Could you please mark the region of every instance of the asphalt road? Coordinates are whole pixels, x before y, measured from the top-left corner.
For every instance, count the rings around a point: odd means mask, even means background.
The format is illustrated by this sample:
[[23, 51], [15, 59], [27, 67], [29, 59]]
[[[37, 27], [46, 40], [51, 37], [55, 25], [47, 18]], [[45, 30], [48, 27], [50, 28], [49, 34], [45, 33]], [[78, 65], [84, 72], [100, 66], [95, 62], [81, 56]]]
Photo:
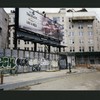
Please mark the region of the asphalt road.
[[31, 86], [23, 87], [25, 88], [21, 88], [18, 90], [31, 90], [29, 91], [33, 90], [31, 91], [38, 90], [100, 90], [100, 71], [95, 71], [93, 72], [83, 73], [73, 74], [67, 75], [64, 77], [55, 79], [51, 81], [47, 81], [44, 83], [39, 83], [35, 85]]

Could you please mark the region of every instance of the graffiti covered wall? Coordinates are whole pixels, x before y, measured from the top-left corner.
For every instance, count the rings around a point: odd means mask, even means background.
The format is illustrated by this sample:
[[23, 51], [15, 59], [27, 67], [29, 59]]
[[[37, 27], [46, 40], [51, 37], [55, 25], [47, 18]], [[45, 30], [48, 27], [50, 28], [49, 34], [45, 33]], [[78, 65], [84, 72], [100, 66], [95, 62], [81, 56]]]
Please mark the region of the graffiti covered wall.
[[38, 52], [26, 51], [16, 50], [4, 49], [0, 49], [0, 69], [7, 68], [16, 68], [13, 70], [8, 70], [3, 72], [6, 73], [16, 73], [14, 72], [19, 73], [27, 72], [38, 71], [44, 71], [54, 69], [59, 69], [58, 63], [59, 55], [55, 54], [46, 54], [46, 58], [44, 58], [44, 53]]

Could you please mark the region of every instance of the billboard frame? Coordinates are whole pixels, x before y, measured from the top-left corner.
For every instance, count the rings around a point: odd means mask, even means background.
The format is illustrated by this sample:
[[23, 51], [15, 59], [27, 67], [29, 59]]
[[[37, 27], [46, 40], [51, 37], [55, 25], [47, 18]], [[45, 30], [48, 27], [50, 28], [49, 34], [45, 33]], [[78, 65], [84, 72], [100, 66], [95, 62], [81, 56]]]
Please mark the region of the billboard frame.
[[[15, 8], [15, 30], [14, 39], [15, 37], [14, 42], [15, 46], [14, 49], [17, 49], [17, 40], [18, 38], [23, 40], [25, 40], [25, 38], [26, 33], [33, 37], [37, 37], [37, 40], [31, 39], [30, 37], [26, 36], [26, 38], [29, 38], [28, 42], [29, 41], [33, 41], [34, 43], [38, 43], [50, 46], [50, 45], [56, 47], [60, 47], [58, 48], [62, 47], [66, 47], [67, 46], [60, 45], [61, 40], [58, 38], [58, 39], [51, 36], [48, 36], [37, 33], [27, 30], [23, 29], [24, 28], [19, 28], [19, 9], [21, 8]], [[42, 17], [43, 15], [42, 14], [30, 8], [28, 9], [32, 10], [37, 13], [41, 15]], [[19, 37], [18, 37], [18, 32], [22, 32], [23, 33], [21, 37], [19, 34]], [[45, 17], [47, 18], [52, 21], [54, 20], [49, 19], [51, 18]], [[59, 25], [62, 25], [58, 23], [56, 23]]]

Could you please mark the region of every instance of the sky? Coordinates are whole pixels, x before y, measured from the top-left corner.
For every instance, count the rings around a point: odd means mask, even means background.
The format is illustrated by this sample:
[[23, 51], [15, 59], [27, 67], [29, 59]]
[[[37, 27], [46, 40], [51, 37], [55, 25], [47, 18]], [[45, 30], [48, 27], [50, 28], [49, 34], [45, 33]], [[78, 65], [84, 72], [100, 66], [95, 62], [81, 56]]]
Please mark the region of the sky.
[[[41, 12], [45, 11], [47, 14], [48, 12], [52, 13], [57, 12], [55, 13], [59, 12], [59, 9], [61, 8], [31, 8], [37, 11]], [[100, 8], [85, 8], [89, 11], [91, 11], [96, 12], [96, 13], [100, 19]], [[4, 8], [7, 13], [10, 13], [10, 10], [13, 10], [15, 8]], [[82, 8], [80, 8], [73, 8], [73, 9], [78, 10]], [[72, 9], [72, 8], [66, 8], [66, 10], [71, 9]]]

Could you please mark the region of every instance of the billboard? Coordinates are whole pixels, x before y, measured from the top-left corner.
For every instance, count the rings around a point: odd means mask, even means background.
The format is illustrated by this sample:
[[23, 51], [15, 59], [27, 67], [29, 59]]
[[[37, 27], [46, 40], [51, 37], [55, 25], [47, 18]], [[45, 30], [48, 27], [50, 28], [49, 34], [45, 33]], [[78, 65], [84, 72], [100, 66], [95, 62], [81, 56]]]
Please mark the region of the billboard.
[[33, 10], [34, 9], [26, 8], [19, 8], [19, 14], [18, 12], [19, 18], [18, 17], [19, 21], [18, 19], [19, 26], [18, 24], [19, 29], [23, 29], [28, 31], [40, 34], [46, 36], [51, 37], [56, 39], [60, 39], [61, 40], [63, 36], [62, 29], [63, 31], [63, 26], [52, 20]]

